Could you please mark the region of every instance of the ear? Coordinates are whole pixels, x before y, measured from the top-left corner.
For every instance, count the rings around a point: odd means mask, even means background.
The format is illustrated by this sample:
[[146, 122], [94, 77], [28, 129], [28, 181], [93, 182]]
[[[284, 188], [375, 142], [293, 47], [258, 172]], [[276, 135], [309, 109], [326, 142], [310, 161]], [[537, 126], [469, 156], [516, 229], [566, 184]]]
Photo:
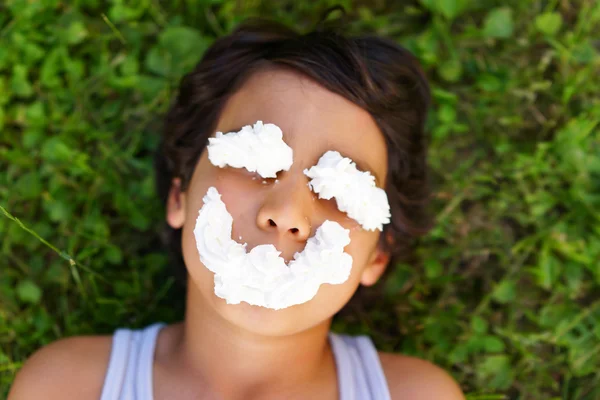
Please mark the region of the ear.
[[174, 178], [168, 195], [166, 207], [166, 219], [168, 223], [172, 228], [177, 229], [181, 228], [183, 226], [185, 219], [185, 193], [181, 191], [181, 178]]
[[[381, 245], [378, 244], [370, 256], [366, 266], [362, 273], [360, 283], [365, 286], [371, 286], [375, 284], [384, 273], [389, 263], [390, 259], [390, 254], [382, 249]], [[389, 235], [390, 231], [386, 234]]]

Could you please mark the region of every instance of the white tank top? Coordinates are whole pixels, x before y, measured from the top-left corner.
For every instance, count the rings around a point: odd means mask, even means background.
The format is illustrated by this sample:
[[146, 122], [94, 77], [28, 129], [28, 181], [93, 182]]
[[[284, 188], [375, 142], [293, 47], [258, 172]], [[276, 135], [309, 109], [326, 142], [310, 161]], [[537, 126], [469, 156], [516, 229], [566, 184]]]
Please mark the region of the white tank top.
[[[155, 345], [158, 332], [165, 324], [159, 322], [138, 330], [118, 329], [114, 332], [110, 358], [100, 400], [153, 400], [152, 384], [152, 371]], [[339, 400], [391, 400], [387, 382], [376, 349], [368, 336], [348, 336], [330, 332], [329, 337], [336, 365], [339, 386]]]

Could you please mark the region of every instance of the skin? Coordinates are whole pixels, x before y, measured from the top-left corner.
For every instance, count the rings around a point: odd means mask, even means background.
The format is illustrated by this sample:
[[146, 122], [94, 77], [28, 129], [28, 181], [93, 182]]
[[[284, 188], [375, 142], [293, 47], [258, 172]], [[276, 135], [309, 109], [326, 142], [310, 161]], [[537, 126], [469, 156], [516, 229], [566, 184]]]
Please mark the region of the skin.
[[[209, 162], [206, 149], [198, 161], [189, 185], [183, 193], [178, 179], [174, 179], [167, 205], [167, 221], [173, 228], [182, 228], [182, 250], [189, 276], [185, 321], [163, 328], [158, 337], [153, 368], [154, 399], [337, 399], [338, 389], [335, 362], [327, 338], [333, 315], [345, 305], [359, 286], [375, 284], [388, 265], [389, 255], [377, 247], [380, 231], [366, 231], [337, 208], [334, 200], [320, 200], [307, 186], [308, 179], [301, 171], [316, 164], [321, 155], [328, 150], [336, 150], [355, 161], [360, 169], [371, 171], [380, 187], [385, 185], [387, 174], [386, 145], [382, 134], [368, 112], [295, 72], [278, 68], [257, 71], [228, 101], [220, 117], [216, 130], [224, 132], [235, 131], [258, 120], [277, 124], [283, 131], [285, 141], [294, 150], [294, 163], [289, 171], [279, 173], [277, 179], [266, 180], [243, 169], [215, 167]], [[302, 248], [326, 218], [338, 222], [350, 231], [351, 242], [344, 250], [354, 258], [349, 280], [339, 285], [322, 285], [315, 297], [309, 302], [278, 311], [246, 304], [229, 305], [214, 294], [213, 274], [201, 263], [197, 252], [193, 230], [203, 197], [210, 185], [217, 188], [234, 220], [232, 237], [248, 243], [248, 250], [260, 244], [273, 243], [287, 262]], [[44, 347], [31, 357], [19, 373], [9, 396], [9, 400], [43, 398], [99, 398], [111, 348], [111, 336], [89, 336], [63, 339]], [[460, 388], [446, 372], [426, 361], [400, 355], [380, 353], [380, 358], [393, 399], [464, 399]]]

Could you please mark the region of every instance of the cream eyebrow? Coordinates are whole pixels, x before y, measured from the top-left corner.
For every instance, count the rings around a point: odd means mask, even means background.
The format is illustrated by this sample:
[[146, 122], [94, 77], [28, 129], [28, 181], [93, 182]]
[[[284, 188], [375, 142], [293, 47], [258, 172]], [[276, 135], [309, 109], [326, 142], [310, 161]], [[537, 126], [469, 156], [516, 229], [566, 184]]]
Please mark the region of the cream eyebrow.
[[316, 165], [304, 170], [304, 174], [309, 178], [308, 187], [322, 199], [328, 200], [335, 198], [339, 210], [346, 213], [349, 217], [355, 220], [366, 230], [383, 230], [383, 225], [389, 223], [391, 217], [389, 203], [385, 190], [377, 186], [377, 178], [369, 169], [363, 168], [369, 164], [363, 160], [357, 161], [363, 166], [359, 170], [358, 163], [334, 150], [329, 150], [323, 154]]
[[340, 152], [341, 153], [343, 157], [347, 157], [348, 158], [356, 164], [357, 169], [361, 171], [362, 172], [367, 172], [371, 174], [375, 179], [375, 182], [378, 187], [381, 182], [379, 176], [375, 173], [373, 168], [371, 168], [369, 164], [363, 160], [358, 160], [351, 157], [343, 154]]
[[293, 163], [293, 149], [285, 143], [281, 129], [277, 125], [270, 123], [264, 124], [262, 120], [258, 120], [252, 125], [245, 125], [238, 131], [223, 132], [217, 131], [215, 137], [209, 137], [207, 148], [209, 161], [214, 165], [220, 168], [228, 166], [235, 168], [244, 168], [251, 172], [256, 172], [264, 178], [273, 178], [277, 176], [277, 172], [283, 170], [288, 171]]

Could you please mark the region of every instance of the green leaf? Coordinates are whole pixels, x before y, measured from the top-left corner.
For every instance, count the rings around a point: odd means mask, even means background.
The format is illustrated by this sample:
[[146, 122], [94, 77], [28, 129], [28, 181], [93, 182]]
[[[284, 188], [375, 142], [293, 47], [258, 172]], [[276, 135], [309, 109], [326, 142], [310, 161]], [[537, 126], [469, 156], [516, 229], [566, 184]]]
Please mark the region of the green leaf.
[[575, 318], [578, 313], [578, 308], [574, 304], [567, 302], [568, 303], [552, 304], [548, 304], [543, 307], [540, 312], [535, 316], [540, 318], [538, 322], [543, 328], [554, 329], [562, 322], [567, 322]]
[[69, 279], [68, 266], [67, 268], [62, 260], [55, 260], [46, 270], [44, 276], [45, 281], [51, 283], [55, 283], [63, 285], [66, 285]]
[[191, 28], [180, 26], [166, 28], [160, 35], [158, 44], [149, 51], [145, 60], [145, 67], [149, 70], [161, 76], [172, 78], [177, 78], [185, 73], [190, 71], [198, 62], [210, 43], [210, 41], [202, 36], [197, 30]]
[[40, 46], [31, 42], [29, 42], [24, 45], [22, 49], [24, 56], [24, 58], [27, 64], [32, 64], [39, 60], [43, 58], [46, 53], [44, 49]]
[[478, 316], [474, 316], [471, 320], [471, 326], [474, 332], [478, 334], [482, 334], [486, 333], [488, 329], [488, 325], [486, 321], [482, 318]]
[[74, 151], [65, 143], [58, 137], [53, 137], [45, 142], [42, 147], [41, 154], [44, 159], [49, 161], [68, 162], [73, 160], [76, 152]]
[[10, 51], [13, 50], [8, 46], [0, 46], [0, 70], [1, 70], [7, 67], [12, 62], [15, 57], [14, 51]]
[[578, 41], [573, 47], [571, 51], [571, 56], [574, 60], [580, 64], [584, 64], [591, 63], [596, 58], [597, 54], [594, 44], [592, 44], [591, 40], [587, 39], [586, 40]]
[[562, 23], [562, 17], [560, 13], [554, 12], [549, 12], [538, 15], [535, 20], [535, 26], [538, 31], [545, 35], [550, 36], [554, 36], [560, 30]]
[[502, 90], [504, 86], [504, 84], [501, 79], [491, 74], [484, 73], [477, 76], [477, 86], [482, 90], [488, 92], [498, 92]]
[[71, 81], [75, 83], [79, 83], [83, 76], [85, 71], [85, 67], [83, 62], [78, 59], [72, 59], [67, 56], [64, 60], [64, 67]]
[[540, 258], [537, 267], [534, 271], [539, 285], [546, 290], [550, 290], [557, 280], [561, 270], [561, 266], [559, 261], [552, 253], [547, 245], [545, 245], [540, 254]]
[[109, 11], [109, 18], [112, 23], [116, 23], [121, 22], [126, 20], [130, 21], [137, 20], [143, 15], [147, 8], [150, 2], [145, 1], [132, 2], [137, 4], [131, 6], [127, 6], [123, 5], [123, 1], [117, 1], [115, 5], [113, 5]]
[[427, 278], [431, 279], [439, 277], [442, 274], [443, 268], [442, 264], [437, 260], [435, 259], [427, 259], [424, 263]]
[[438, 71], [441, 77], [445, 80], [449, 82], [455, 82], [459, 80], [462, 74], [463, 69], [460, 60], [456, 59], [451, 59], [441, 64], [438, 68]]
[[42, 64], [40, 71], [40, 80], [42, 85], [47, 88], [52, 88], [57, 87], [61, 84], [61, 80], [58, 77], [59, 72], [61, 71], [62, 63], [62, 59], [64, 52], [62, 48], [53, 48], [49, 53]]
[[37, 146], [45, 135], [43, 131], [38, 128], [30, 128], [25, 131], [22, 136], [22, 142], [23, 146], [27, 149], [31, 149]]
[[54, 199], [54, 200], [45, 201], [43, 204], [48, 217], [51, 221], [56, 222], [67, 221], [73, 218], [72, 211], [70, 205], [64, 200], [58, 200]]
[[38, 127], [46, 125], [46, 115], [44, 105], [41, 101], [35, 101], [27, 108], [26, 113], [26, 122], [28, 126]]
[[485, 381], [490, 389], [498, 389], [503, 390], [509, 388], [514, 378], [514, 374], [510, 359], [507, 355], [489, 355], [478, 365], [478, 374], [481, 379]]
[[11, 94], [9, 90], [8, 91], [8, 86], [6, 78], [2, 76], [0, 76], [0, 106], [8, 103], [10, 99]]
[[514, 28], [512, 10], [507, 7], [501, 7], [492, 10], [487, 15], [484, 21], [483, 30], [483, 36], [490, 38], [508, 38], [512, 36]]
[[27, 66], [18, 64], [13, 66], [11, 81], [11, 89], [17, 96], [22, 97], [30, 97], [33, 93], [33, 88], [28, 79], [28, 70]]
[[448, 357], [451, 363], [456, 364], [465, 362], [470, 352], [469, 343], [459, 343], [452, 349]]
[[403, 287], [414, 275], [414, 269], [409, 265], [400, 263], [394, 266], [394, 270], [388, 279], [385, 280], [384, 286], [384, 293], [390, 297], [396, 296]]
[[581, 265], [571, 261], [564, 263], [564, 277], [565, 275], [567, 285], [572, 292], [575, 296], [579, 294], [583, 283], [584, 272]]
[[415, 53], [417, 53], [419, 57], [425, 65], [433, 65], [437, 64], [439, 52], [440, 45], [438, 36], [434, 33], [432, 29], [426, 29], [425, 31], [416, 37], [415, 44], [416, 49]]
[[138, 87], [143, 96], [146, 101], [150, 101], [160, 95], [164, 91], [168, 88], [168, 82], [164, 79], [155, 77], [148, 75], [139, 75], [139, 85]]
[[516, 284], [514, 281], [505, 279], [500, 282], [493, 290], [492, 294], [492, 298], [496, 301], [500, 303], [505, 304], [509, 303], [515, 299], [516, 295]]
[[448, 124], [450, 124], [456, 121], [456, 108], [454, 105], [448, 104], [442, 104], [439, 108], [437, 114], [439, 119], [441, 123]]
[[468, 0], [420, 0], [421, 3], [427, 8], [433, 12], [440, 14], [450, 20], [454, 19], [458, 16], [466, 9], [469, 2]]
[[122, 262], [123, 256], [120, 248], [114, 245], [109, 245], [104, 252], [104, 256], [109, 263], [116, 265], [120, 264]]
[[38, 174], [34, 172], [28, 172], [19, 178], [15, 184], [14, 188], [15, 192], [19, 194], [22, 199], [33, 199], [40, 195], [43, 190], [43, 186], [41, 182]]
[[69, 26], [65, 32], [68, 44], [73, 45], [77, 44], [81, 42], [88, 36], [88, 32], [83, 22], [81, 21], [73, 21]]
[[486, 352], [490, 353], [494, 353], [501, 352], [505, 350], [505, 346], [503, 341], [498, 338], [498, 337], [490, 335], [485, 335], [483, 338], [483, 346]]
[[42, 293], [41, 289], [31, 280], [24, 280], [19, 283], [17, 287], [17, 295], [21, 301], [34, 304], [39, 303]]
[[139, 71], [139, 64], [138, 60], [136, 56], [132, 54], [128, 54], [125, 59], [123, 63], [120, 66], [120, 70], [123, 76], [137, 75]]

